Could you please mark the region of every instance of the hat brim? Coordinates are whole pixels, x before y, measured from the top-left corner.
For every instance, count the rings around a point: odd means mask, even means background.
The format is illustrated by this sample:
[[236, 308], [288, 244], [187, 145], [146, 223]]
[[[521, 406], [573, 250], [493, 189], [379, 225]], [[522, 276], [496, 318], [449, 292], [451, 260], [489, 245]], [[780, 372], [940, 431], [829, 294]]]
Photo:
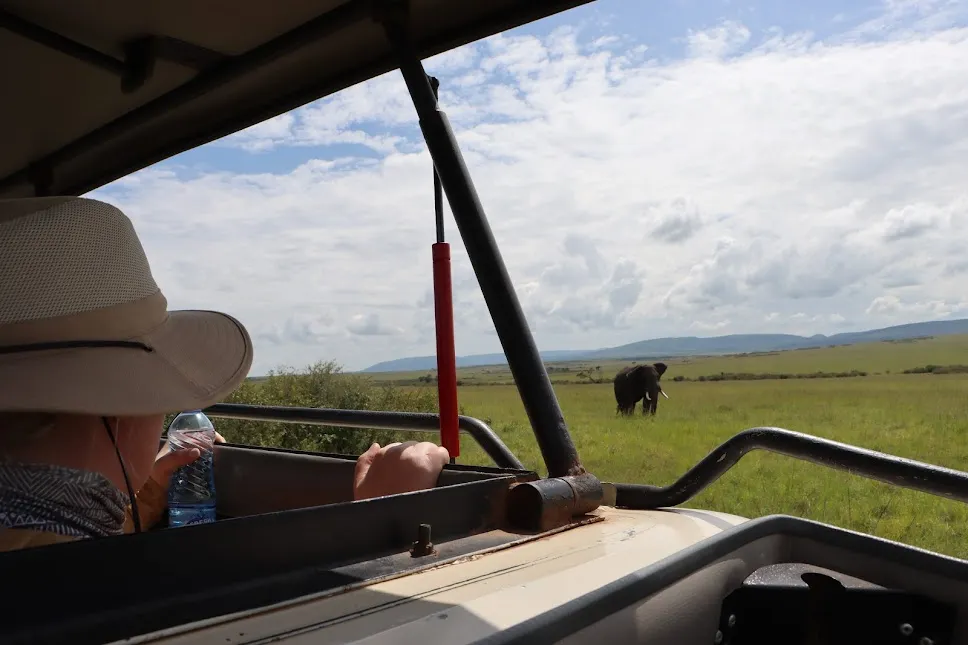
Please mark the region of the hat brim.
[[253, 361], [252, 341], [246, 329], [231, 316], [211, 311], [171, 311], [165, 322], [144, 336], [132, 339], [146, 344], [152, 351], [128, 348], [80, 348], [0, 356], [0, 410], [61, 412], [110, 416], [135, 416], [170, 413], [207, 407], [222, 400], [238, 387], [246, 377]]

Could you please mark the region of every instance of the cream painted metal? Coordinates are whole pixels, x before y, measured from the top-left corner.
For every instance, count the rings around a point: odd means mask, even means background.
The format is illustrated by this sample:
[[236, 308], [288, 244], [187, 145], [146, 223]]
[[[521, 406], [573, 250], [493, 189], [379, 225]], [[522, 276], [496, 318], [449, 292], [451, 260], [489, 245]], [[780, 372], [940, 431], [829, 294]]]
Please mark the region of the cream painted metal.
[[[287, 604], [219, 618], [125, 641], [174, 645], [285, 643], [289, 645], [318, 645], [354, 642], [376, 645], [413, 643], [459, 645], [493, 634], [580, 596], [742, 522], [745, 518], [716, 512], [684, 509], [664, 511], [631, 511], [602, 506], [594, 512], [601, 520], [516, 546], [483, 554], [348, 591], [341, 590]], [[719, 603], [713, 603], [706, 630], [714, 628]], [[568, 642], [602, 642], [598, 632]]]

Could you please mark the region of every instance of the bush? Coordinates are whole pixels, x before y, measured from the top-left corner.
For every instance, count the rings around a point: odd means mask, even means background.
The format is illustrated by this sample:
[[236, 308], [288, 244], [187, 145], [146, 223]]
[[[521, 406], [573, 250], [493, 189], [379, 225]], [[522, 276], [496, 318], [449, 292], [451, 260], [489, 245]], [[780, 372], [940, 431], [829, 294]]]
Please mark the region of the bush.
[[957, 374], [968, 373], [968, 366], [964, 365], [945, 365], [943, 366], [930, 364], [925, 366], [902, 370], [904, 374]]
[[[438, 412], [435, 390], [428, 388], [401, 389], [389, 384], [377, 386], [366, 376], [343, 374], [338, 364], [330, 361], [317, 363], [300, 372], [288, 367], [273, 371], [264, 379], [246, 381], [223, 402], [254, 405], [419, 412]], [[268, 447], [359, 455], [374, 442], [385, 443], [421, 438], [420, 434], [368, 429], [340, 428], [310, 425], [214, 418], [213, 423], [228, 442]], [[166, 428], [175, 415], [169, 415], [165, 422]]]

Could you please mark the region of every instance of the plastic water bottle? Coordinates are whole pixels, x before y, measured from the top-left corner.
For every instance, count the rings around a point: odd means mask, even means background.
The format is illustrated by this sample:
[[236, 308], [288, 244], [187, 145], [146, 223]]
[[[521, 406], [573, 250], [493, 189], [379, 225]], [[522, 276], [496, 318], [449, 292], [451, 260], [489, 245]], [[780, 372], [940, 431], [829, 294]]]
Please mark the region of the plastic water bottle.
[[169, 519], [169, 527], [179, 527], [194, 524], [214, 522], [216, 518], [216, 496], [213, 465], [215, 429], [209, 418], [199, 410], [180, 413], [168, 427], [168, 444], [172, 451], [196, 448], [201, 452], [200, 457], [192, 463], [177, 469], [172, 475], [168, 493]]

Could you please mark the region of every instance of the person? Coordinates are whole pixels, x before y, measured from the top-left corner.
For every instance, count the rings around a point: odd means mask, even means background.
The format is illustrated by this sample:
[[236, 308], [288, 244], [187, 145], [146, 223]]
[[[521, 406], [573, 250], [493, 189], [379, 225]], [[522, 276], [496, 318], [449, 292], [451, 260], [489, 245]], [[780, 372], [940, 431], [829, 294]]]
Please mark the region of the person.
[[[164, 514], [169, 480], [175, 469], [198, 458], [198, 450], [158, 450], [165, 414], [208, 407], [231, 393], [246, 377], [253, 360], [253, 345], [244, 325], [229, 315], [212, 311], [171, 311], [151, 272], [145, 253], [129, 218], [116, 207], [98, 200], [70, 196], [0, 200], [0, 529], [0, 552], [66, 541], [118, 535], [155, 526]], [[375, 443], [357, 459], [354, 478], [355, 500], [433, 487], [449, 456], [445, 448], [426, 442], [407, 442], [381, 446]]]

